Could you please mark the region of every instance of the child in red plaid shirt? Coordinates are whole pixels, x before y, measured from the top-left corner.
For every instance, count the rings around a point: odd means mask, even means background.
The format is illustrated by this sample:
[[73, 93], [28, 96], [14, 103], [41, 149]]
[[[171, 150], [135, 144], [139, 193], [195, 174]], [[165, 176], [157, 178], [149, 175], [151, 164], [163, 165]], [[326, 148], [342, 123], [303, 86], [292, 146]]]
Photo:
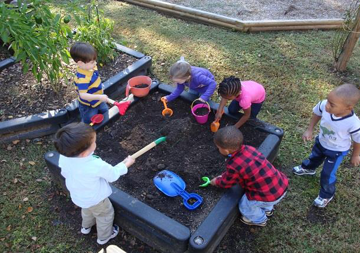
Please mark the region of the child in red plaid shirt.
[[273, 207], [285, 196], [288, 185], [288, 180], [286, 176], [275, 168], [262, 154], [253, 147], [247, 145], [243, 145], [243, 136], [239, 129], [234, 126], [229, 126], [219, 130], [214, 136], [214, 141], [221, 154], [226, 156], [230, 156], [226, 164], [226, 171], [221, 175], [211, 180], [211, 185], [223, 188], [229, 188], [238, 183], [244, 189], [245, 193], [242, 197], [239, 203], [239, 209], [242, 215], [241, 221], [247, 225], [266, 226], [267, 217], [273, 215]]

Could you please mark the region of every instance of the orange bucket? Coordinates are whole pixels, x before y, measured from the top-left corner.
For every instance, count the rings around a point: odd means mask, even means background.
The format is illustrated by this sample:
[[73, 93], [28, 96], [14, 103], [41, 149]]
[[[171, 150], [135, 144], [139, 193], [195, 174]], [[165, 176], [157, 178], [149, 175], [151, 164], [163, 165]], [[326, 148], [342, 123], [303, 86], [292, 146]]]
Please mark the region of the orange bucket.
[[137, 76], [128, 80], [128, 83], [126, 87], [126, 97], [128, 97], [130, 92], [130, 90], [132, 94], [137, 97], [144, 97], [149, 94], [150, 88], [152, 83], [152, 79], [147, 76]]

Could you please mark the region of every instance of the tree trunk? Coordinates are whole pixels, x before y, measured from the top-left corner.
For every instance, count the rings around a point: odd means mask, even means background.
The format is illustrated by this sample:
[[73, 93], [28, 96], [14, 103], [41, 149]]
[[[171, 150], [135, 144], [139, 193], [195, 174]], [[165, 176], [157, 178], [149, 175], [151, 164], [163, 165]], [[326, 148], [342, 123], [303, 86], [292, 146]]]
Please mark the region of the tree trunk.
[[358, 8], [357, 15], [355, 19], [355, 23], [354, 27], [352, 31], [348, 36], [343, 46], [340, 54], [338, 59], [335, 63], [335, 68], [339, 71], [344, 71], [346, 68], [348, 62], [356, 45], [360, 35], [360, 5]]

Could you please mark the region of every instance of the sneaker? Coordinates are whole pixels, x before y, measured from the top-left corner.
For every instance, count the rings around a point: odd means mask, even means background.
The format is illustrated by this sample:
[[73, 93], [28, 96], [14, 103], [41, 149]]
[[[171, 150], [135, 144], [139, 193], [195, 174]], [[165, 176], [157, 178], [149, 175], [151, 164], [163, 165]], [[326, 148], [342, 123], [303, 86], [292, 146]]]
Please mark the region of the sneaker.
[[97, 239], [97, 243], [101, 245], [106, 244], [109, 240], [114, 238], [118, 235], [119, 231], [119, 227], [116, 225], [113, 226], [113, 231], [109, 238], [103, 240]]
[[261, 223], [254, 223], [243, 216], [239, 219], [244, 223], [244, 224], [252, 226], [259, 226], [263, 227], [266, 226], [266, 221], [265, 221]]
[[91, 232], [91, 228], [93, 227], [86, 228], [82, 227], [81, 229], [81, 233], [85, 235], [89, 234]]
[[314, 200], [313, 205], [317, 207], [322, 208], [326, 207], [328, 203], [332, 200], [334, 196], [332, 196], [332, 197], [328, 199], [322, 198], [319, 196]]
[[274, 209], [270, 211], [265, 211], [265, 213], [267, 217], [271, 217], [274, 213]]
[[292, 171], [293, 171], [294, 174], [299, 175], [315, 175], [316, 173], [316, 171], [314, 170], [310, 170], [302, 168], [302, 166], [300, 165], [298, 166], [293, 167]]

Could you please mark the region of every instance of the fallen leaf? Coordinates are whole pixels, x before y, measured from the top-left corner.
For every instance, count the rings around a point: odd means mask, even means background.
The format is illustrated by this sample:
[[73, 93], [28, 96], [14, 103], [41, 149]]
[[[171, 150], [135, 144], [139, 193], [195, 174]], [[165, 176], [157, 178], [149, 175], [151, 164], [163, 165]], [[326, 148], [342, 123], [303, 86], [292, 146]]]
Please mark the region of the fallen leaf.
[[5, 229], [8, 231], [12, 230], [11, 229], [11, 225], [7, 225], [9, 226]]
[[31, 206], [27, 208], [27, 212], [29, 213], [33, 211], [33, 206], [32, 208]]
[[19, 140], [15, 140], [11, 142], [15, 145], [19, 143], [21, 141]]
[[12, 146], [11, 148], [10, 144], [7, 148], [8, 151], [12, 150]]
[[37, 239], [37, 237], [34, 236], [30, 238], [33, 240], [34, 241], [38, 240]]
[[26, 197], [22, 200], [25, 202], [29, 200], [28, 197]]
[[18, 209], [21, 209], [22, 207], [21, 203], [20, 205], [19, 203]]
[[35, 165], [35, 163], [36, 162], [32, 161], [27, 162], [31, 165]]
[[14, 185], [15, 184], [19, 181], [18, 180], [16, 177], [13, 181]]

